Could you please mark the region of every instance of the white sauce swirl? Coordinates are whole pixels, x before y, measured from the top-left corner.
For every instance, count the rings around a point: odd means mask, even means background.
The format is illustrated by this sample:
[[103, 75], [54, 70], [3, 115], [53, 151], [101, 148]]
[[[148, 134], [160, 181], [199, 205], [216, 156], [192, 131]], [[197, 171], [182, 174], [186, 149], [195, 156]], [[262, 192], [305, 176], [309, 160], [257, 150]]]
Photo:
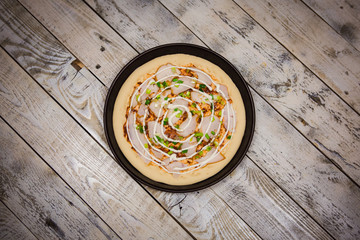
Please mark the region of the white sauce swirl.
[[[235, 131], [236, 123], [235, 112], [229, 100], [226, 86], [217, 83], [206, 73], [194, 67], [184, 67], [168, 64], [160, 67], [158, 71], [143, 82], [135, 89], [131, 98], [126, 126], [129, 141], [137, 153], [147, 162], [152, 162], [169, 173], [176, 174], [185, 174], [198, 169], [206, 165], [223, 159], [221, 152], [231, 140], [231, 136]], [[191, 71], [196, 74], [199, 78], [181, 75], [181, 70]], [[200, 106], [210, 106], [211, 114], [205, 117]], [[155, 119], [149, 128], [146, 119], [151, 115]], [[174, 95], [172, 90], [180, 87], [185, 91]], [[175, 133], [175, 137], [168, 136], [166, 129]], [[221, 110], [215, 110], [215, 103], [221, 104]], [[187, 136], [183, 136], [189, 129], [193, 131]], [[179, 79], [192, 79], [186, 83]], [[180, 125], [175, 124], [181, 119], [183, 120]], [[139, 115], [139, 108], [144, 115]], [[206, 91], [214, 93], [209, 95]], [[223, 134], [219, 135], [222, 128]], [[183, 143], [187, 147], [182, 148]], [[199, 147], [202, 142], [206, 143]], [[225, 89], [226, 93], [220, 89]], [[207, 125], [202, 125], [206, 121]], [[185, 164], [183, 160], [187, 160]]]

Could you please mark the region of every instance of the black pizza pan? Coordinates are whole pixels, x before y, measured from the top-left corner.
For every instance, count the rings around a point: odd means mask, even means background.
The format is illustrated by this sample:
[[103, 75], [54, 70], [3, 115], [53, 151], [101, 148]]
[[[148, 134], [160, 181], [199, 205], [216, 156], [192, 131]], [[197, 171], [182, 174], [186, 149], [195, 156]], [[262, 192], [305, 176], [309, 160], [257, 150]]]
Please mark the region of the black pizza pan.
[[[127, 64], [123, 68], [115, 78], [108, 92], [105, 103], [104, 112], [104, 128], [107, 140], [111, 150], [114, 155], [116, 160], [125, 170], [129, 174], [137, 181], [141, 183], [149, 186], [155, 189], [171, 192], [187, 192], [200, 190], [210, 186], [220, 181], [233, 171], [239, 164], [244, 157], [250, 145], [254, 133], [255, 121], [255, 113], [253, 100], [246, 82], [237, 69], [226, 59], [217, 53], [209, 49], [197, 45], [180, 43], [161, 45], [148, 50], [138, 55]], [[231, 161], [221, 170], [216, 174], [202, 181], [188, 185], [171, 185], [155, 181], [145, 176], [134, 167], [132, 165], [123, 154], [116, 141], [113, 126], [113, 114], [115, 101], [120, 90], [123, 84], [133, 71], [142, 65], [155, 58], [166, 55], [179, 53], [193, 55], [207, 60], [220, 67], [223, 71], [227, 73], [239, 90], [245, 106], [246, 122], [244, 135], [240, 146]]]

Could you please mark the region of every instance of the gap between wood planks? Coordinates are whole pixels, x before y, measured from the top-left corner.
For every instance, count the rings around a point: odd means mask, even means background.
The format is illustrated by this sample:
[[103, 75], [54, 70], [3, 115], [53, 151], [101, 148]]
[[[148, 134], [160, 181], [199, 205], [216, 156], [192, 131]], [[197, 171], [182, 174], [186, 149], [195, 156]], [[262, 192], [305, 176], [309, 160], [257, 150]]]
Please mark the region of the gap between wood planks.
[[[24, 174], [25, 179], [20, 179], [18, 184], [15, 180], [15, 185], [8, 184], [10, 188], [20, 190], [20, 199], [25, 198], [31, 202], [31, 206], [27, 209], [26, 204], [22, 206], [22, 202], [16, 204], [11, 207], [16, 208], [17, 206], [22, 209], [17, 211], [18, 217], [14, 211], [13, 214], [19, 218], [21, 216], [27, 220], [27, 225], [22, 221], [23, 225], [34, 228], [36, 224], [40, 223], [45, 225], [38, 225], [37, 237], [42, 238], [52, 238], [54, 235], [67, 238], [75, 234], [91, 236], [100, 234], [101, 237], [121, 239], [115, 231], [103, 220], [96, 213], [59, 175], [19, 133], [1, 116], [1, 125], [7, 127], [5, 135], [11, 145], [9, 150], [4, 151], [14, 152], [11, 146], [19, 145], [19, 151], [24, 153], [21, 155], [12, 155], [16, 162], [25, 166], [32, 161], [25, 159], [23, 161], [22, 157], [28, 157], [33, 158], [35, 168], [29, 171], [20, 169], [19, 172], [20, 175]], [[61, 217], [51, 216], [53, 212], [52, 201], [57, 201], [55, 192], [61, 196], [61, 201], [56, 207], [56, 215]], [[32, 180], [44, 180], [48, 182], [38, 189], [35, 187], [38, 183]], [[67, 222], [73, 220], [70, 216], [73, 210], [82, 214], [74, 216], [74, 222]], [[9, 205], [13, 199], [14, 195], [7, 194], [6, 200]], [[89, 225], [96, 228], [84, 229], [84, 232], [81, 231], [82, 227]], [[45, 175], [40, 175], [31, 171], [36, 169]], [[30, 185], [22, 185], [23, 182], [28, 180], [29, 176]], [[75, 227], [70, 224], [76, 224], [77, 221], [81, 221], [81, 225]], [[59, 190], [51, 190], [54, 183]], [[34, 188], [33, 193], [25, 193], [29, 189]], [[30, 211], [37, 211], [34, 215], [27, 213]], [[12, 173], [10, 169], [5, 168], [9, 175]], [[46, 196], [43, 202], [40, 201], [45, 197], [44, 193], [50, 197], [48, 199]], [[20, 210], [28, 210], [29, 211], [22, 214]], [[3, 160], [12, 165], [11, 160]], [[9, 193], [16, 194], [17, 190], [13, 191]], [[17, 177], [17, 170], [14, 176]], [[35, 222], [33, 224], [31, 217]], [[6, 135], [10, 135], [9, 139]], [[75, 206], [75, 209], [70, 209]], [[65, 198], [65, 202], [62, 201]], [[53, 174], [56, 176], [51, 176]]]
[[[322, 16], [320, 12], [321, 12], [319, 9], [319, 12], [315, 9], [308, 3], [304, 0], [302, 0], [300, 1], [310, 9], [331, 28], [337, 33], [344, 39], [352, 46], [357, 50], [360, 51], [358, 44], [355, 42], [355, 45], [349, 38], [349, 36], [354, 37], [356, 37], [356, 34], [352, 33], [350, 34], [346, 34], [346, 32], [342, 33], [342, 29], [347, 26], [346, 24], [341, 27], [340, 31], [336, 29], [334, 25], [332, 24], [331, 23], [331, 19], [326, 20], [325, 17]], [[350, 5], [350, 8], [354, 8], [352, 7], [354, 6], [346, 1], [344, 1]], [[351, 25], [349, 25], [354, 27], [353, 23], [350, 22]], [[343, 9], [343, 6], [340, 6], [340, 9]], [[359, 32], [358, 31], [357, 35], [360, 36]], [[360, 39], [358, 39], [358, 43], [360, 42]], [[360, 29], [358, 25], [357, 27], [359, 29]], [[330, 7], [332, 7], [331, 5]], [[343, 36], [344, 35], [346, 36]]]
[[[6, 236], [7, 234], [6, 233], [8, 230], [1, 220], [2, 217], [6, 217], [6, 220], [12, 225], [7, 227], [15, 228], [14, 230], [17, 234], [22, 235], [23, 239], [28, 239], [29, 237], [32, 239], [38, 239], [28, 227], [23, 223], [21, 219], [19, 219], [13, 211], [1, 200], [0, 201], [0, 223], [2, 223], [2, 225], [0, 225], [0, 238], [3, 239], [7, 239], [7, 237], [9, 237], [9, 239], [13, 237], [12, 233], [8, 233], [12, 235], [11, 236]], [[16, 236], [17, 240], [21, 236]], [[0, 118], [2, 119], [1, 115]]]
[[[291, 52], [289, 48], [287, 47], [281, 42], [269, 31], [265, 28], [254, 18], [234, 0], [232, 0], [243, 12], [247, 14], [247, 16], [253, 20], [255, 22], [266, 32], [279, 44], [285, 49], [287, 50], [289, 54], [290, 54], [303, 65], [314, 75], [315, 75], [318, 80], [320, 81], [327, 87], [340, 99], [350, 108], [356, 113], [359, 115], [360, 115], [360, 113], [352, 106], [346, 101], [343, 98], [340, 94], [339, 94], [323, 80], [322, 80], [320, 76], [305, 64], [298, 56]], [[326, 24], [327, 24], [326, 21], [324, 21], [325, 20], [321, 18]], [[338, 167], [340, 166], [338, 164], [334, 164]], [[317, 146], [313, 144], [316, 148], [318, 148]], [[322, 152], [324, 152], [320, 150], [321, 149], [318, 149]], [[340, 35], [339, 33], [340, 37], [343, 37]], [[342, 168], [338, 168], [341, 169], [342, 171]], [[284, 116], [283, 117], [286, 119]], [[293, 124], [292, 125], [295, 127]], [[358, 184], [357, 185], [360, 187]]]
[[[178, 226], [178, 224], [171, 226], [174, 227], [178, 228], [182, 230], [186, 233], [186, 236], [190, 236], [181, 228], [181, 226]], [[20, 66], [16, 66], [22, 71], [21, 74], [28, 75], [28, 73], [24, 72], [22, 68]], [[79, 127], [76, 121], [74, 121], [74, 126], [81, 131], [82, 131], [81, 127], [79, 128], [77, 127]], [[31, 87], [35, 87], [36, 88], [38, 87], [38, 83], [31, 83]], [[47, 97], [49, 97], [48, 94], [49, 93], [43, 92], [42, 96]], [[131, 183], [135, 181], [134, 180], [130, 178], [127, 177], [123, 179], [129, 179], [129, 180]], [[28, 81], [32, 82], [34, 79], [30, 76]], [[56, 101], [53, 102], [51, 101], [54, 106], [58, 105]], [[7, 55], [7, 58], [11, 59], [11, 56], [8, 56], [6, 52], [4, 50], [5, 55]], [[73, 116], [66, 116], [71, 120], [73, 120], [72, 117]], [[109, 157], [104, 150], [104, 156]], [[88, 135], [86, 131], [84, 132], [85, 136], [89, 136]], [[181, 233], [182, 235], [183, 231], [179, 231], [179, 235]], [[94, 146], [97, 145], [97, 142], [94, 142]], [[44, 90], [40, 87], [39, 90], [42, 91]], [[62, 111], [61, 105], [59, 109], [60, 110]], [[15, 61], [14, 64], [18, 65]], [[91, 137], [90, 136], [90, 141], [92, 141]], [[147, 196], [147, 194], [144, 194], [144, 196]], [[35, 133], [35, 137], [36, 135], [38, 133]], [[141, 185], [140, 188], [138, 189], [141, 189]], [[170, 216], [165, 215], [168, 217]], [[150, 201], [151, 203], [152, 201], [152, 200]], [[148, 199], [150, 200], [150, 198]], [[171, 219], [170, 217], [169, 219]], [[51, 100], [51, 97], [50, 98]]]
[[[247, 85], [253, 90], [279, 114], [292, 126], [306, 139], [320, 152], [328, 159], [357, 186], [360, 188], [360, 185], [348, 175], [338, 163], [334, 160], [326, 155], [323, 150], [322, 150], [316, 145], [301, 131], [287, 118], [278, 110], [262, 95], [252, 86], [246, 82]], [[268, 31], [264, 28], [251, 16], [243, 9], [233, 0], [234, 3], [240, 8], [252, 19], [277, 42], [282, 46], [297, 60], [304, 66], [321, 82], [327, 87], [343, 102], [352, 109], [355, 113], [359, 114], [355, 109], [330, 87], [316, 74], [303, 63], [297, 56], [292, 53]], [[138, 54], [142, 53], [139, 51], [122, 36], [114, 27], [110, 24], [99, 14], [85, 1], [82, 1], [90, 8], [91, 8], [94, 13], [106, 23], [108, 24], [113, 31], [128, 43], [130, 47], [135, 50]], [[178, 20], [184, 26], [199, 40], [208, 48], [212, 49], [201, 39], [185, 24], [171, 11], [160, 1], [158, 0], [159, 3]], [[89, 68], [88, 70], [101, 82], [105, 85]], [[69, 50], [74, 56], [74, 53]], [[57, 40], [61, 41], [54, 36]]]
[[[85, 127], [76, 120], [73, 115], [68, 112], [57, 100], [44, 89], [42, 85], [37, 82], [23, 67], [23, 66], [17, 63], [16, 59], [13, 58], [11, 54], [10, 54], [1, 46], [0, 46], [8, 56], [14, 60], [25, 73], [43, 90], [46, 95], [47, 95], [69, 115], [87, 134], [90, 138], [94, 141], [116, 162], [116, 161], [111, 152], [110, 152], [101, 144], [94, 138], [92, 134], [89, 133]], [[89, 205], [67, 182], [62, 177], [58, 172], [53, 169], [25, 139], [1, 116], [0, 116], [9, 127], [25, 142], [45, 163], [66, 185], [88, 206], [110, 229], [117, 235], [118, 235], [116, 231]], [[136, 181], [141, 188], [172, 218], [174, 219], [176, 223], [180, 225], [182, 229], [183, 229], [193, 238], [191, 239], [196, 239], [191, 232], [190, 232], [162, 205], [144, 186], [144, 185]], [[73, 62], [76, 67], [83, 66], [83, 64], [77, 59], [73, 61]]]

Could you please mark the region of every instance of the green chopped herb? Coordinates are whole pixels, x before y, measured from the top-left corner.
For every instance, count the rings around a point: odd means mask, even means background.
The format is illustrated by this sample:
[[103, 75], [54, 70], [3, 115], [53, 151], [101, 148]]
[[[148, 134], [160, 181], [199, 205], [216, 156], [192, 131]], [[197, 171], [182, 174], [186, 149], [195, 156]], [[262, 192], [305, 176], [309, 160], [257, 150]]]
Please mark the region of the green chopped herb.
[[151, 101], [152, 100], [146, 99], [145, 104], [145, 105], [149, 105]]
[[195, 108], [196, 108], [196, 104], [194, 103], [193, 102], [191, 106]]
[[211, 122], [214, 122], [215, 119], [213, 115]]
[[190, 139], [190, 143], [193, 139], [193, 138], [192, 136]]
[[178, 143], [176, 142], [171, 142], [176, 145]]
[[178, 80], [178, 81], [176, 82], [180, 84], [184, 82], [182, 80]]
[[155, 85], [156, 83], [155, 82], [151, 82], [150, 85]]
[[149, 90], [148, 88], [146, 91], [146, 94], [150, 94], [151, 92], [150, 88]]
[[[180, 136], [179, 135], [179, 139], [181, 140], [185, 137]], [[182, 144], [181, 143], [181, 145], [182, 145]]]
[[199, 87], [201, 89], [205, 88], [207, 86], [204, 84], [200, 84]]
[[191, 114], [194, 115], [195, 113], [195, 111], [194, 110], [190, 110]]
[[[199, 142], [200, 141], [201, 137], [196, 137], [197, 142]], [[199, 144], [200, 144], [201, 143], [199, 143]]]
[[177, 88], [181, 85], [176, 84], [175, 87]]
[[187, 153], [189, 151], [187, 150], [183, 150], [182, 153]]
[[146, 148], [148, 148], [149, 147], [147, 143], [145, 143], [144, 146]]
[[165, 118], [163, 122], [163, 125], [168, 125], [168, 118]]
[[178, 81], [178, 78], [175, 78], [171, 81], [176, 82]]
[[206, 150], [209, 151], [212, 149], [211, 146], [208, 146]]
[[139, 101], [139, 96], [141, 95], [136, 95], [136, 101], [140, 102]]
[[173, 73], [176, 73], [176, 68], [174, 67], [172, 67], [171, 70]]
[[203, 133], [199, 132], [198, 132], [193, 135], [196, 137], [202, 137], [203, 135]]
[[176, 108], [175, 107], [174, 111], [178, 111], [180, 109]]
[[140, 131], [140, 133], [144, 133], [144, 130], [142, 125], [137, 125], [136, 129]]
[[161, 139], [157, 134], [156, 136], [157, 140], [160, 141], [161, 141]]
[[162, 83], [158, 82], [155, 84], [160, 88], [161, 88], [161, 84]]
[[168, 153], [170, 156], [173, 152], [174, 151], [169, 151]]
[[175, 128], [178, 129], [179, 129], [179, 125], [175, 125]]
[[165, 97], [164, 99], [165, 101], [168, 100], [168, 97]]
[[216, 147], [218, 146], [218, 142], [216, 141], [214, 141], [215, 148]]
[[214, 108], [214, 104], [212, 102], [211, 104], [211, 110], [215, 109]]
[[156, 98], [158, 101], [160, 99], [160, 95], [157, 95]]
[[162, 82], [163, 87], [166, 88], [168, 86], [166, 81]]
[[222, 114], [222, 110], [220, 110], [218, 114], [219, 116], [219, 118]]
[[190, 91], [187, 91], [186, 94], [187, 97], [190, 97]]
[[228, 138], [226, 139], [231, 139], [231, 135], [230, 135], [226, 137]]
[[169, 142], [167, 141], [165, 141], [164, 144], [167, 148], [169, 144]]
[[212, 133], [210, 134], [215, 135], [215, 132], [213, 131], [210, 132]]
[[184, 93], [182, 93], [178, 94], [182, 97], [185, 97]]
[[168, 148], [175, 149], [173, 148], [175, 147], [171, 146]]
[[203, 155], [203, 151], [199, 151], [198, 153], [201, 157]]
[[175, 116], [178, 118], [182, 117], [181, 116], [181, 113], [179, 113]]
[[185, 70], [187, 74], [188, 73], [191, 71], [188, 69]]
[[201, 157], [198, 155], [195, 156], [196, 160], [197, 159]]
[[213, 98], [211, 99], [214, 100], [214, 98], [213, 94], [211, 94], [209, 95]]
[[210, 137], [206, 132], [205, 137], [208, 139], [210, 139]]
[[205, 101], [208, 101], [210, 99], [206, 98], [205, 97]]

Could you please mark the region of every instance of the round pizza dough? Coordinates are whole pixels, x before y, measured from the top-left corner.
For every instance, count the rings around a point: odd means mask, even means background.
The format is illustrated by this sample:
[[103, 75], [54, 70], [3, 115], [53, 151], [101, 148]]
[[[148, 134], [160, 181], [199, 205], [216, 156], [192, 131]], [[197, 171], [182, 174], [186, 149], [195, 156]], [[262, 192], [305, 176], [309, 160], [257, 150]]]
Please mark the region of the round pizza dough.
[[[148, 62], [136, 69], [128, 78], [124, 83], [119, 92], [114, 106], [113, 121], [114, 132], [118, 144], [121, 150], [130, 163], [145, 176], [155, 181], [173, 185], [187, 185], [202, 181], [214, 175], [226, 166], [233, 157], [241, 144], [245, 129], [245, 110], [242, 98], [238, 89], [231, 79], [221, 68], [206, 60], [198, 57], [186, 54], [174, 54], [158, 57]], [[123, 127], [126, 121], [126, 112], [129, 105], [129, 100], [134, 90], [135, 83], [145, 81], [147, 74], [154, 74], [160, 66], [169, 63], [178, 66], [183, 66], [192, 64], [197, 68], [215, 77], [216, 81], [227, 86], [229, 94], [236, 116], [236, 126], [235, 131], [232, 135], [231, 142], [220, 152], [224, 155], [225, 159], [218, 162], [209, 164], [197, 170], [185, 174], [175, 175], [168, 173], [159, 167], [147, 164], [132, 147], [125, 137]]]

